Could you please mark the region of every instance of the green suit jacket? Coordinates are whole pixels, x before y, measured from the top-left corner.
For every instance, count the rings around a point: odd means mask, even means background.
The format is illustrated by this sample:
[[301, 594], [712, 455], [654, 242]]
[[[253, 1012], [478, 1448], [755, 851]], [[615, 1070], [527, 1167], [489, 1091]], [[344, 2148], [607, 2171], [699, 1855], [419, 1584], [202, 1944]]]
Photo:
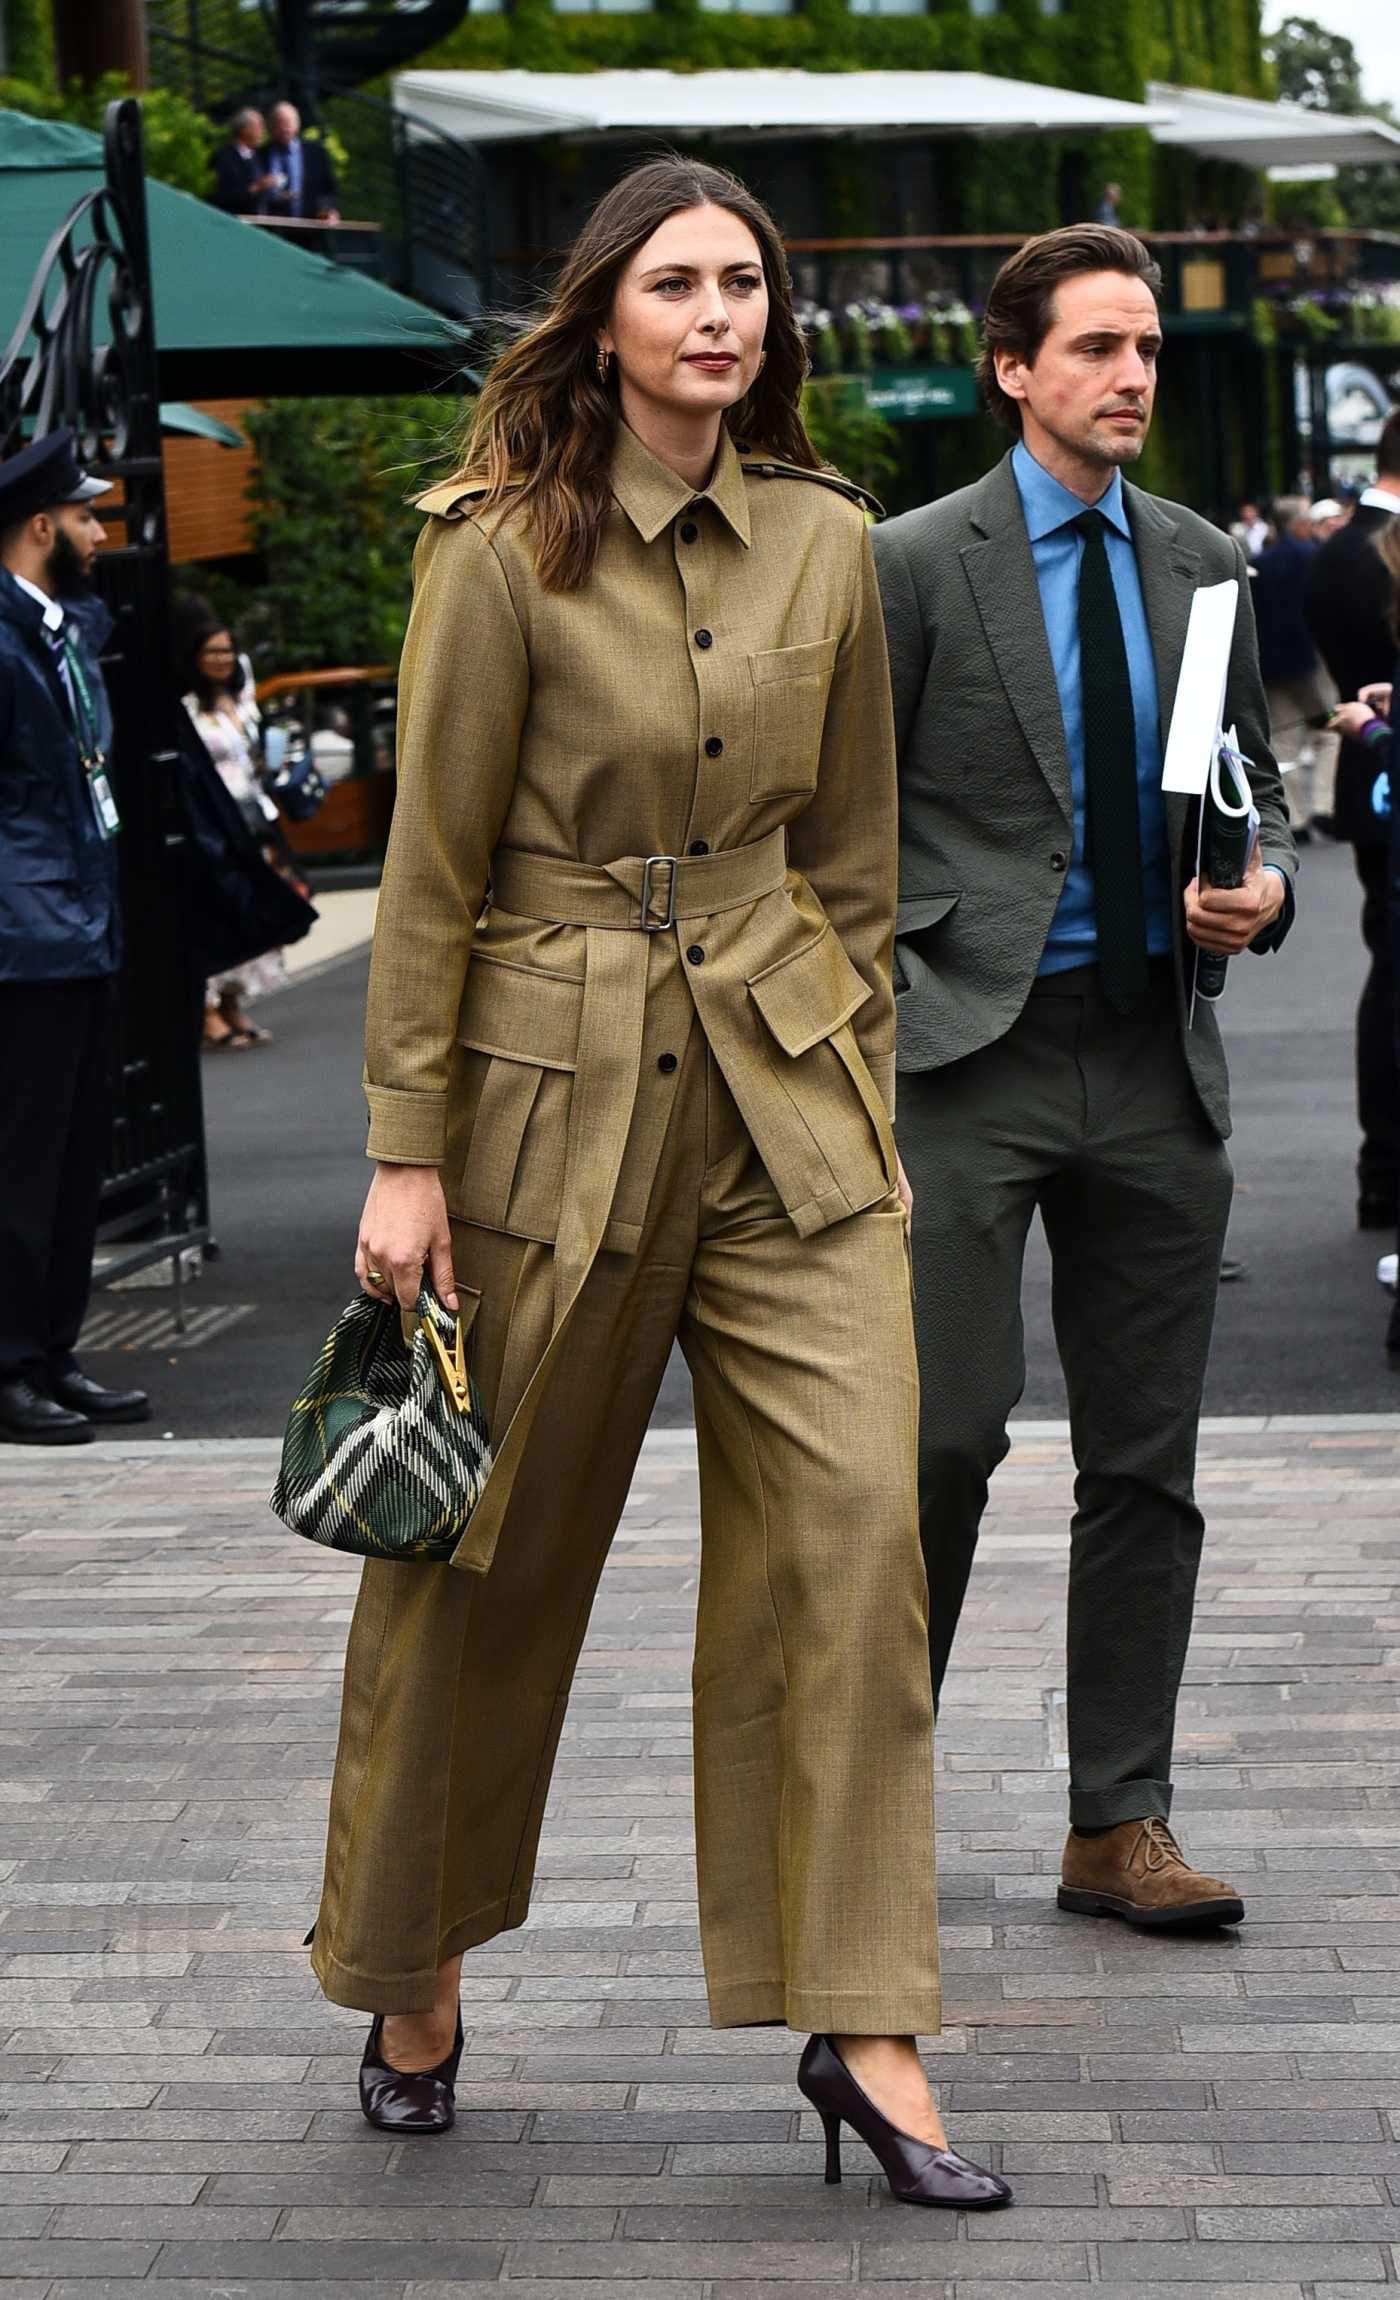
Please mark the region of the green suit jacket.
[[[1031, 549], [1009, 454], [978, 483], [883, 524], [872, 537], [887, 630], [900, 765], [900, 877], [895, 969], [899, 1067], [925, 1071], [956, 1061], [1001, 1037], [1020, 1014], [1040, 963], [1073, 845], [1071, 770]], [[1225, 723], [1237, 727], [1261, 821], [1262, 857], [1285, 870], [1290, 892], [1279, 921], [1253, 948], [1277, 948], [1290, 924], [1296, 859], [1279, 772], [1271, 751], [1245, 560], [1237, 544], [1194, 512], [1127, 485], [1124, 489], [1155, 658], [1163, 744], [1169, 726], [1193, 593], [1200, 587], [1237, 576], [1242, 586], [1227, 687]], [[1214, 1008], [1201, 1000], [1187, 1029], [1188, 953], [1180, 901], [1173, 920], [1183, 1048], [1203, 1109], [1222, 1138], [1230, 1132], [1228, 1074]], [[1182, 890], [1194, 874], [1195, 803], [1169, 794], [1165, 804], [1175, 883]]]

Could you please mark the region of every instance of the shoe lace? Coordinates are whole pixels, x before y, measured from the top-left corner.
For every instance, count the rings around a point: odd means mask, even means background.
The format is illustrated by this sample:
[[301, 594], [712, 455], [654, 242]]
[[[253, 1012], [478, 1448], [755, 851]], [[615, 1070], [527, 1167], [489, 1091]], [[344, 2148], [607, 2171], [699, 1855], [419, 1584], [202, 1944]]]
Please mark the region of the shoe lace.
[[1146, 1873], [1154, 1873], [1176, 1866], [1186, 1866], [1185, 1857], [1166, 1823], [1157, 1817], [1149, 1817], [1143, 1820], [1139, 1843], [1143, 1850], [1143, 1866]]

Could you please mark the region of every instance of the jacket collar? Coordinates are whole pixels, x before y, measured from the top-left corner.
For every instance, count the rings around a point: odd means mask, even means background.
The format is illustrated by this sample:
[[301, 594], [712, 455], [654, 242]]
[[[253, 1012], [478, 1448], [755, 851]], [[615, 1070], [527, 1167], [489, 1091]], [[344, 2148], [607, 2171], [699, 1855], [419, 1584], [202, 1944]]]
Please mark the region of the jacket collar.
[[740, 460], [727, 428], [722, 427], [718, 455], [707, 487], [697, 491], [655, 457], [626, 425], [619, 421], [615, 440], [612, 473], [612, 494], [644, 542], [651, 543], [678, 514], [696, 502], [710, 502], [742, 544], [748, 548], [751, 538], [747, 489]]
[[36, 637], [42, 630], [45, 622], [45, 611], [32, 593], [16, 579], [8, 568], [0, 566], [0, 617]]

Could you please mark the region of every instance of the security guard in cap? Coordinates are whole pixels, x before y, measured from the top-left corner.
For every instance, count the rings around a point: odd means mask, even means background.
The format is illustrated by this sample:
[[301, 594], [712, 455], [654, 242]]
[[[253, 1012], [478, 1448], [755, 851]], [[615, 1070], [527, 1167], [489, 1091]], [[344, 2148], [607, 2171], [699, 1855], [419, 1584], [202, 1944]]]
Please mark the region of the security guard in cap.
[[109, 1127], [113, 984], [120, 960], [116, 849], [119, 820], [104, 760], [109, 715], [93, 642], [101, 636], [86, 589], [103, 530], [90, 505], [107, 487], [81, 470], [71, 429], [36, 440], [0, 465], [0, 1074], [0, 1443], [67, 1444], [91, 1440], [99, 1423], [144, 1420], [151, 1410], [143, 1392], [108, 1390], [80, 1372], [73, 1351], [88, 1302], [99, 1193]]

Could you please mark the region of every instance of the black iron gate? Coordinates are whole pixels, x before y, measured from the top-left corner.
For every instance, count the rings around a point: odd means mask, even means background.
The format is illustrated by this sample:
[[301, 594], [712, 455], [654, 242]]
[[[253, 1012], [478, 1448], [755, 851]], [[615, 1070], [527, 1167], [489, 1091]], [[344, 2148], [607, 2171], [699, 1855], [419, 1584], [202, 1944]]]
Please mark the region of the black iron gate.
[[113, 778], [120, 810], [125, 948], [117, 1048], [117, 1108], [103, 1192], [99, 1280], [170, 1257], [178, 1290], [181, 1250], [207, 1236], [207, 1186], [199, 1061], [200, 984], [190, 964], [181, 895], [182, 836], [175, 804], [179, 704], [170, 684], [168, 573], [157, 376], [139, 103], [129, 98], [108, 108], [105, 126], [105, 183], [79, 201], [52, 234], [0, 367], [0, 453], [66, 424], [78, 430], [87, 467], [119, 485], [121, 496], [97, 501], [115, 534], [98, 559], [98, 584], [115, 620], [103, 661], [114, 715]]

